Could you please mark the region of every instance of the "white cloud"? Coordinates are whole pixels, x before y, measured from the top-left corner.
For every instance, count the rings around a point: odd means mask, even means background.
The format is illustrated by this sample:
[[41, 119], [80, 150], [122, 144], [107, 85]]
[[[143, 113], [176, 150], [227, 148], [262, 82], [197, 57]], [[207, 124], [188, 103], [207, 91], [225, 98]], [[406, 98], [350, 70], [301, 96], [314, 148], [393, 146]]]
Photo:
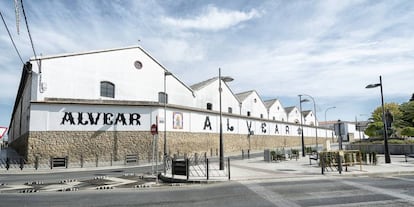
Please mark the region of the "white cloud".
[[165, 24], [170, 26], [177, 27], [184, 29], [211, 30], [214, 31], [226, 29], [232, 27], [241, 23], [261, 16], [260, 12], [254, 9], [253, 9], [248, 12], [234, 11], [222, 9], [217, 8], [213, 6], [208, 6], [202, 14], [193, 18], [186, 18], [188, 19], [180, 18], [164, 17], [160, 20]]

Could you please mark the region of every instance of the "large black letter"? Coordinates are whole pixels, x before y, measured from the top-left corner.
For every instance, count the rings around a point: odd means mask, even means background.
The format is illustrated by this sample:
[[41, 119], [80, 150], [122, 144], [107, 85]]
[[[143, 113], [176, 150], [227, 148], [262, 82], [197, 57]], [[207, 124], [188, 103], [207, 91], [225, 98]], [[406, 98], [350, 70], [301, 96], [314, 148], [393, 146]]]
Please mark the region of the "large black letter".
[[209, 116], [206, 116], [205, 122], [204, 125], [204, 129], [203, 127], [204, 131], [208, 126], [209, 130], [212, 130], [211, 125], [209, 118]]
[[289, 134], [289, 126], [286, 126], [286, 134]]
[[83, 113], [82, 112], [78, 112], [78, 125], [87, 125], [88, 124], [88, 120], [85, 120], [84, 122], [83, 117]]
[[249, 134], [252, 134], [251, 127], [252, 123], [250, 120], [250, 123], [246, 120], [248, 130]]
[[276, 123], [275, 128], [275, 134], [279, 134], [278, 125]]
[[94, 113], [88, 113], [89, 121], [90, 124], [93, 125], [97, 125], [98, 121], [100, 117], [101, 113], [97, 113], [97, 115], [94, 119], [93, 114]]
[[115, 120], [115, 125], [119, 124], [118, 123], [118, 122], [122, 122], [122, 125], [127, 125], [126, 122], [125, 118], [123, 113], [118, 113], [118, 114]]
[[112, 125], [113, 123], [113, 121], [111, 120], [113, 116], [113, 114], [111, 113], [104, 113], [104, 125]]
[[267, 126], [266, 123], [262, 123], [261, 126], [263, 134], [264, 133], [266, 133], [267, 132], [266, 127]]
[[75, 123], [71, 112], [65, 112], [65, 114], [63, 118], [62, 119], [61, 125], [64, 125], [66, 121], [70, 122], [71, 125], [74, 125]]
[[234, 127], [232, 126], [230, 126], [229, 119], [228, 117], [227, 120], [227, 131], [233, 131], [234, 129]]
[[141, 125], [140, 121], [139, 120], [141, 116], [139, 116], [141, 115], [137, 113], [134, 113], [130, 114], [129, 122], [130, 121], [129, 125], [134, 125], [134, 120], [136, 123], [135, 125]]

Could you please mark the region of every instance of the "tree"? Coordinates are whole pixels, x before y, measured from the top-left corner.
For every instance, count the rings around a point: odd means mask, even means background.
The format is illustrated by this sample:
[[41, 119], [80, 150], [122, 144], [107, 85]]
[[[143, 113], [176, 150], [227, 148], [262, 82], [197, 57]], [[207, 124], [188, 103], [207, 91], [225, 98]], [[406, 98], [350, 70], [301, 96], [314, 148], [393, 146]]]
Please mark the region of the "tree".
[[[383, 131], [383, 122], [382, 117], [383, 115], [382, 106], [378, 106], [373, 112], [371, 116], [371, 120], [374, 121], [369, 125], [365, 131], [366, 134], [371, 137], [383, 137], [384, 132]], [[393, 117], [394, 121], [392, 125], [392, 129], [389, 133], [394, 130], [394, 133], [399, 134], [401, 130], [399, 126], [400, 126], [400, 121], [403, 114], [400, 109], [400, 108], [399, 104], [395, 103], [385, 103], [384, 106], [385, 110], [389, 110], [391, 113]]]
[[414, 136], [414, 101], [409, 101], [411, 102], [408, 102], [401, 104], [399, 108], [402, 113], [402, 114], [401, 118], [399, 122], [399, 126], [401, 127], [401, 135], [406, 136]]

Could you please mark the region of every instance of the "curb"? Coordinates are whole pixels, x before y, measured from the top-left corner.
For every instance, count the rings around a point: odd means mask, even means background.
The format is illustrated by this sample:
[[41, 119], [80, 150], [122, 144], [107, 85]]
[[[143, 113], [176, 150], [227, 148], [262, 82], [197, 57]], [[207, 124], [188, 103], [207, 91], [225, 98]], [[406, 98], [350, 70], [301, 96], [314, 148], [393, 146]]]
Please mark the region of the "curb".
[[159, 174], [158, 177], [161, 180], [166, 183], [180, 183], [197, 184], [206, 184], [219, 183], [231, 181], [233, 180], [190, 180], [175, 178], [168, 177], [161, 174]]

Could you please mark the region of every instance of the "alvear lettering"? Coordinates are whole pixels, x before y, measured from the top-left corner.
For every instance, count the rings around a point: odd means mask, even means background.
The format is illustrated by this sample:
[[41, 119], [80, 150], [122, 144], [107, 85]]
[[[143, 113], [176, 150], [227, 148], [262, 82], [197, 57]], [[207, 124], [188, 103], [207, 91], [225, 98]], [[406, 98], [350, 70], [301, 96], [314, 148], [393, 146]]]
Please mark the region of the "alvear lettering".
[[69, 124], [72, 125], [98, 125], [98, 123], [102, 123], [104, 125], [141, 125], [140, 121], [141, 115], [137, 113], [115, 113], [89, 112], [65, 112], [62, 118], [61, 125]]

